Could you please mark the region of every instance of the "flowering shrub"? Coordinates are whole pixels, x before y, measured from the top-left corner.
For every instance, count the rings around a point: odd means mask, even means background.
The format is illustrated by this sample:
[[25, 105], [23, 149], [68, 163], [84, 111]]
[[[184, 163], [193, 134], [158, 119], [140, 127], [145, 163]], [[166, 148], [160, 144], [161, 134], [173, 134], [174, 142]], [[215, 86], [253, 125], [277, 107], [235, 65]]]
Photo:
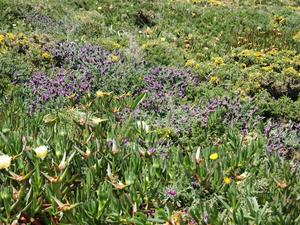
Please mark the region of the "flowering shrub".
[[[237, 60], [241, 63], [244, 63], [246, 67], [243, 72], [248, 75], [243, 76], [243, 79], [247, 79], [240, 82], [239, 83], [244, 86], [248, 86], [246, 90], [249, 93], [258, 92], [262, 88], [266, 89], [270, 94], [276, 98], [286, 95], [295, 100], [297, 99], [300, 91], [300, 86], [299, 55], [294, 52], [290, 51], [280, 51], [273, 49], [265, 53], [255, 51], [247, 50], [242, 51], [241, 53], [233, 57]], [[248, 84], [249, 83], [253, 84], [249, 88]]]
[[83, 94], [87, 93], [92, 91], [95, 85], [93, 76], [89, 72], [83, 73], [79, 73], [76, 71], [62, 69], [52, 76], [43, 72], [37, 72], [33, 74], [30, 80], [26, 83], [28, 94], [30, 97], [30, 113], [43, 108], [47, 102], [53, 103], [56, 101], [64, 102], [66, 98], [69, 98], [78, 101]]
[[50, 52], [54, 59], [57, 66], [69, 65], [74, 69], [94, 69], [100, 76], [105, 75], [110, 72], [114, 65], [118, 62], [120, 57], [118, 53], [111, 53], [99, 46], [89, 45], [89, 44], [81, 46], [74, 42], [64, 42], [53, 45], [47, 46], [46, 45], [45, 49]]
[[196, 83], [196, 79], [193, 74], [191, 70], [182, 70], [174, 68], [162, 67], [154, 67], [149, 75], [145, 75], [144, 79], [146, 83], [142, 91], [144, 93], [149, 93], [149, 98], [143, 103], [143, 107], [148, 110], [152, 110], [158, 114], [162, 114], [171, 109], [167, 108], [169, 102], [173, 100], [176, 101], [176, 98], [183, 99], [187, 97], [187, 90], [188, 86]]

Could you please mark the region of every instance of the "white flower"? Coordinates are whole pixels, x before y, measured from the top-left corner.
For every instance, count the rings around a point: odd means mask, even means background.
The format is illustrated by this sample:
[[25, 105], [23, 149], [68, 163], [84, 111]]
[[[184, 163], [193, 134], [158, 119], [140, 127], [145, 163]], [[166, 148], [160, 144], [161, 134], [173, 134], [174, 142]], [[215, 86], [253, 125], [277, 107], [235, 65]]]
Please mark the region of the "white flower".
[[0, 158], [0, 169], [4, 169], [8, 168], [11, 164], [11, 157], [7, 155], [1, 155]]
[[47, 146], [40, 146], [36, 148], [35, 147], [34, 152], [35, 152], [37, 157], [41, 159], [44, 159], [46, 156], [48, 152]]
[[137, 121], [136, 123], [139, 129], [143, 129], [146, 133], [148, 133], [150, 129], [149, 126], [144, 122], [146, 121]]
[[113, 139], [112, 142], [112, 152], [113, 154], [117, 154], [119, 151], [119, 149], [118, 149], [116, 141]]

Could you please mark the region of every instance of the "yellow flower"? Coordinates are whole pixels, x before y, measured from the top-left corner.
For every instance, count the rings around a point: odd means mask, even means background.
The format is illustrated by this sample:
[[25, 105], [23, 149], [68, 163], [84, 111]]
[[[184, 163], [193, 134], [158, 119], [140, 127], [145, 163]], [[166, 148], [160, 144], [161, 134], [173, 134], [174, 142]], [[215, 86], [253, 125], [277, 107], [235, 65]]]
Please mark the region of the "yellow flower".
[[3, 44], [5, 39], [4, 35], [0, 35], [0, 45]]
[[0, 170], [3, 169], [4, 169], [8, 168], [11, 164], [11, 157], [7, 155], [1, 155], [0, 158]]
[[111, 92], [103, 92], [99, 90], [99, 91], [96, 92], [96, 96], [99, 97], [110, 96], [111, 94]]
[[263, 56], [262, 52], [256, 51], [253, 53], [254, 56], [258, 58], [263, 57]]
[[223, 180], [225, 184], [230, 184], [231, 182], [231, 178], [227, 177], [224, 177], [224, 180]]
[[[278, 49], [274, 48], [271, 49], [271, 50], [267, 52], [267, 54], [272, 55], [272, 56], [278, 54]], [[300, 34], [300, 33], [299, 32], [299, 34]]]
[[210, 82], [214, 83], [218, 83], [219, 81], [219, 80], [218, 76], [214, 75], [215, 76], [211, 76], [210, 81]]
[[188, 61], [187, 59], [187, 63], [186, 61], [185, 67], [192, 67], [196, 65], [196, 61], [193, 59], [189, 59]]
[[220, 57], [216, 57], [212, 59], [214, 60], [213, 61], [214, 65], [218, 65], [217, 66], [221, 65], [225, 65], [225, 64], [222, 58]]
[[37, 157], [41, 159], [44, 159], [46, 156], [48, 152], [47, 146], [40, 146], [36, 148], [35, 147], [34, 152], [35, 152]]
[[111, 57], [111, 61], [114, 62], [118, 62], [119, 61], [119, 57], [116, 55], [112, 55]]
[[284, 24], [286, 20], [285, 19], [283, 16], [278, 16], [278, 15], [274, 17], [275, 22], [279, 24]]
[[116, 49], [120, 49], [122, 46], [121, 45], [117, 43], [113, 43], [113, 47]]
[[218, 153], [214, 153], [212, 154], [211, 154], [209, 158], [212, 160], [217, 160], [219, 156]]
[[43, 53], [42, 54], [42, 58], [46, 60], [49, 60], [51, 57], [49, 53], [45, 52]]

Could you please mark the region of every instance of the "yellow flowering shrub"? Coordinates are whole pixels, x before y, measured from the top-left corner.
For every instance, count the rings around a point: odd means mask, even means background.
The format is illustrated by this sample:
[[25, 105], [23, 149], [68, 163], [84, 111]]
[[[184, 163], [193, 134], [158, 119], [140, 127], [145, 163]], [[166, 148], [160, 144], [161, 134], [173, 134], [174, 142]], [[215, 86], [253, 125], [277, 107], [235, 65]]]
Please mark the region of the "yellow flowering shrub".
[[299, 70], [300, 60], [300, 56], [295, 51], [287, 50], [279, 50], [275, 48], [271, 48], [273, 49], [262, 51], [256, 51], [247, 49], [233, 55], [233, 59], [240, 64], [245, 64], [248, 66], [241, 70], [243, 74], [237, 83], [236, 87], [244, 90], [248, 94], [254, 94], [264, 89], [268, 91], [273, 97], [278, 97], [286, 95], [295, 98], [298, 88], [300, 80]]

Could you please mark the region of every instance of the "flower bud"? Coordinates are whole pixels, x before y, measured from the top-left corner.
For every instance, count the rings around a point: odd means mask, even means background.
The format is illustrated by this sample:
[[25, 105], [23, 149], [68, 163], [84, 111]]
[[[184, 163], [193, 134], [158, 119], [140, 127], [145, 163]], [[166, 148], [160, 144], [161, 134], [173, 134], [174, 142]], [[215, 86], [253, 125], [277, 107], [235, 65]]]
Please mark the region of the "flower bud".
[[117, 154], [119, 151], [118, 147], [117, 146], [116, 142], [113, 138], [112, 143], [112, 152], [113, 154]]
[[200, 155], [200, 147], [198, 147], [196, 153], [195, 160], [197, 164], [200, 164], [201, 160]]

